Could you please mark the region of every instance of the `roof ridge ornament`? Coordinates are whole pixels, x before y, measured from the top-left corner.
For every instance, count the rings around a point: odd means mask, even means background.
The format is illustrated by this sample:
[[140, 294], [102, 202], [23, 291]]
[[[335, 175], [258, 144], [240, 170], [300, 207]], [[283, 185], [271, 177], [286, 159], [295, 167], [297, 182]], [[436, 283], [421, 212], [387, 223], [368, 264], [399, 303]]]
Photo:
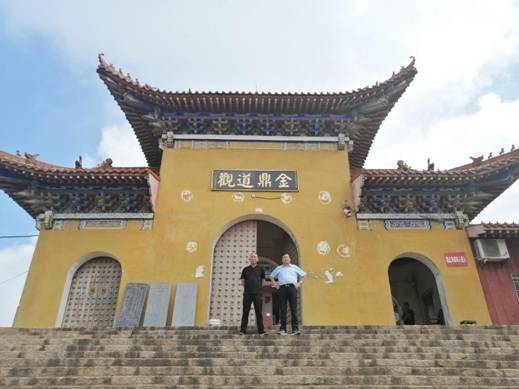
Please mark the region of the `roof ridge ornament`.
[[484, 155], [479, 155], [481, 156], [475, 157], [470, 156], [468, 157], [472, 160], [472, 164], [476, 165], [477, 164], [481, 163], [483, 161], [484, 157]]
[[427, 161], [427, 171], [435, 171], [435, 166], [434, 162], [431, 162], [430, 158], [428, 158]]
[[400, 170], [407, 171], [411, 171], [415, 170], [410, 166], [403, 160], [398, 160], [397, 163], [397, 169]]
[[24, 155], [25, 159], [29, 160], [30, 161], [36, 161], [38, 156], [41, 154], [32, 154], [25, 152]]
[[103, 169], [111, 168], [113, 163], [113, 160], [109, 157], [108, 157], [99, 164], [96, 167], [96, 168]]

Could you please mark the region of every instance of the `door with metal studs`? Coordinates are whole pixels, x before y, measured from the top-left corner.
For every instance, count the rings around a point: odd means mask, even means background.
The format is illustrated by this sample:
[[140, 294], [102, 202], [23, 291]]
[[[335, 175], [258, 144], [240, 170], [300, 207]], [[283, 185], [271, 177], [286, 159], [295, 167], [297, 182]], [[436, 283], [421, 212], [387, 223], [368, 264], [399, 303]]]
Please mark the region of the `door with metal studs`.
[[[243, 268], [249, 264], [248, 259], [251, 253], [256, 252], [257, 240], [257, 221], [244, 221], [233, 226], [226, 231], [221, 237], [217, 243], [214, 252], [213, 264], [211, 276], [212, 277], [210, 306], [209, 315], [209, 319], [219, 319], [221, 324], [225, 326], [235, 326], [239, 324], [241, 320], [242, 310], [242, 303], [243, 289], [239, 280]], [[254, 309], [252, 307], [249, 318], [249, 325], [255, 325]]]
[[111, 258], [103, 257], [99, 257], [88, 261], [81, 266], [75, 273], [72, 280], [64, 315], [62, 326], [66, 328], [83, 327], [89, 328], [96, 327], [110, 327], [113, 325], [121, 277], [121, 267], [118, 261]]

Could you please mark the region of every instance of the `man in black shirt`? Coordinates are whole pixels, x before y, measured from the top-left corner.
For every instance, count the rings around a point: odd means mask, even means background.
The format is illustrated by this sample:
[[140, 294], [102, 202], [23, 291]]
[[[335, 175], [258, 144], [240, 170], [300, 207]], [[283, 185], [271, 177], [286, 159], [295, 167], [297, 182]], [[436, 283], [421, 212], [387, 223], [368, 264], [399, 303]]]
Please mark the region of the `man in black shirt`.
[[262, 313], [262, 288], [266, 280], [264, 268], [258, 265], [258, 255], [254, 253], [249, 256], [250, 265], [244, 268], [242, 271], [240, 279], [241, 283], [244, 288], [243, 301], [243, 310], [240, 331], [242, 335], [246, 334], [251, 303], [253, 303], [256, 317], [258, 332], [261, 336], [265, 334]]

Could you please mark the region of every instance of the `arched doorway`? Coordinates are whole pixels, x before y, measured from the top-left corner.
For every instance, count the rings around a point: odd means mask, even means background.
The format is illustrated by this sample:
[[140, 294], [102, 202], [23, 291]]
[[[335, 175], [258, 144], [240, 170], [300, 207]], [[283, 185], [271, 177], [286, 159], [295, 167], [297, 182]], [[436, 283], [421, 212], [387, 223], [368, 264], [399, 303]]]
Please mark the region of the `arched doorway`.
[[119, 262], [112, 258], [106, 257], [97, 257], [86, 262], [77, 269], [72, 279], [62, 322], [62, 327], [68, 328], [79, 327], [111, 327], [113, 324], [122, 271]]
[[[417, 258], [410, 256], [400, 256], [391, 263], [388, 270], [392, 299], [393, 309], [399, 314], [394, 316], [402, 321], [396, 324], [416, 324], [420, 325], [445, 324], [450, 324], [450, 316], [446, 302], [444, 289], [439, 271], [433, 263], [427, 259]], [[413, 313], [408, 313], [410, 309]], [[410, 321], [413, 316], [414, 320]]]
[[[209, 319], [218, 319], [223, 326], [235, 326], [240, 323], [242, 311], [242, 298], [243, 292], [239, 279], [243, 267], [248, 266], [248, 258], [251, 253], [256, 252], [260, 258], [260, 265], [264, 267], [268, 276], [273, 268], [281, 263], [281, 256], [286, 253], [290, 254], [293, 264], [299, 264], [298, 250], [294, 241], [286, 230], [270, 221], [260, 220], [246, 220], [233, 225], [225, 231], [216, 244], [213, 255], [213, 260], [211, 276], [211, 294], [209, 312]], [[269, 287], [264, 287], [263, 292], [263, 310], [264, 322], [267, 327], [275, 322], [277, 303], [275, 291]], [[255, 325], [255, 316], [252, 308], [249, 319], [249, 325]]]

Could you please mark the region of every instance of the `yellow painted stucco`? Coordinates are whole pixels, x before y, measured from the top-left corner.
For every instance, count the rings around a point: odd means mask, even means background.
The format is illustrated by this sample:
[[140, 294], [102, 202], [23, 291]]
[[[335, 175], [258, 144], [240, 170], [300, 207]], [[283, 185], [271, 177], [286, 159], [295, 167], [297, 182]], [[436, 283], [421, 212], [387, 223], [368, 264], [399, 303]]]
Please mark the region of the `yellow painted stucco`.
[[[129, 221], [127, 228], [118, 230], [78, 230], [78, 221], [66, 221], [64, 230], [42, 230], [37, 245], [15, 321], [15, 327], [55, 327], [67, 275], [74, 265], [99, 253], [109, 254], [120, 262], [123, 270], [117, 312], [121, 304], [127, 282], [170, 282], [174, 286], [179, 283], [196, 283], [198, 287], [196, 325], [207, 325], [210, 288], [210, 273], [213, 249], [220, 235], [235, 222], [248, 219], [271, 220], [286, 228], [295, 239], [299, 252], [301, 267], [309, 273], [302, 290], [303, 321], [305, 325], [393, 325], [394, 318], [387, 270], [392, 260], [405, 253], [419, 255], [432, 261], [440, 271], [453, 325], [465, 320], [474, 320], [483, 325], [491, 323], [466, 233], [462, 230], [446, 230], [435, 222], [431, 230], [412, 230], [386, 231], [380, 221], [371, 221], [372, 229], [358, 231], [356, 217], [345, 218], [343, 211], [344, 202], [353, 205], [347, 151], [322, 150], [318, 151], [268, 149], [267, 145], [247, 150], [247, 144], [242, 144], [240, 149], [215, 148], [203, 149], [184, 148], [166, 149], [163, 154], [158, 198], [152, 230], [141, 230], [139, 221]], [[293, 201], [288, 204], [275, 200], [253, 198], [253, 192], [245, 192], [245, 202], [233, 202], [231, 192], [215, 192], [210, 189], [212, 169], [297, 170], [300, 191], [292, 193]], [[444, 252], [465, 252], [469, 262], [467, 267], [447, 267], [444, 260]], [[331, 192], [332, 202], [325, 205], [318, 200], [318, 193], [323, 190]], [[320, 241], [327, 241], [332, 249], [325, 255], [318, 254], [316, 247]], [[335, 277], [334, 283], [326, 283], [324, 273], [327, 268], [344, 275]], [[350, 250], [350, 257], [341, 257], [336, 250], [339, 245], [347, 245]], [[183, 190], [192, 190], [193, 198], [188, 203], [182, 200], [180, 194]], [[185, 250], [188, 241], [198, 242], [198, 250], [191, 253]], [[195, 279], [195, 268], [205, 266], [205, 277]]]

